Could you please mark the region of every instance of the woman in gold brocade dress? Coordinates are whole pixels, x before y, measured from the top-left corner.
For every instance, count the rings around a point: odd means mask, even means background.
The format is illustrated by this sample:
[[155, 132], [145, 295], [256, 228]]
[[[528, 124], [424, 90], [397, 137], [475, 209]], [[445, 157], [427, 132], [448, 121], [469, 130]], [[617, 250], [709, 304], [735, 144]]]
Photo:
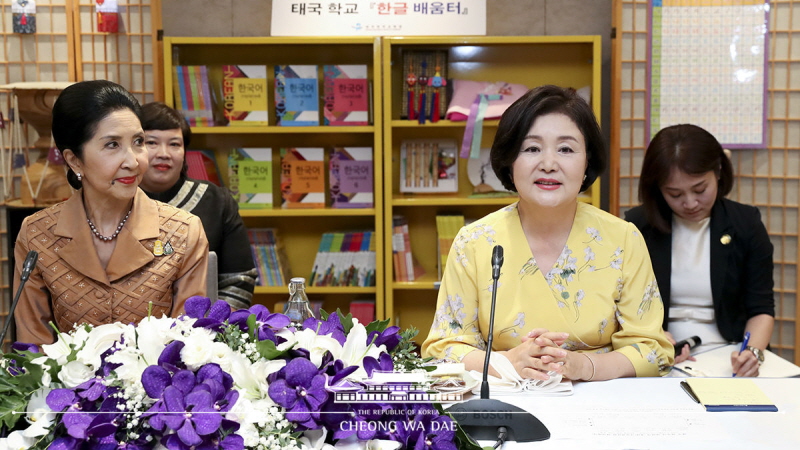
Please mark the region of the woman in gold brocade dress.
[[40, 345], [55, 342], [55, 332], [48, 323], [53, 322], [60, 331], [69, 331], [75, 324], [86, 323], [97, 325], [116, 322], [135, 322], [147, 316], [151, 302], [153, 316], [179, 315], [188, 296], [205, 294], [208, 257], [208, 245], [202, 225], [197, 217], [179, 209], [150, 199], [138, 187], [148, 165], [138, 101], [121, 86], [108, 81], [99, 80], [76, 83], [62, 91], [54, 106], [52, 131], [55, 142], [69, 166], [68, 181], [77, 191], [67, 200], [27, 217], [23, 223], [15, 245], [15, 280], [19, 279], [23, 262], [28, 252], [35, 249], [39, 254], [38, 261], [21, 295], [15, 317], [17, 341]]

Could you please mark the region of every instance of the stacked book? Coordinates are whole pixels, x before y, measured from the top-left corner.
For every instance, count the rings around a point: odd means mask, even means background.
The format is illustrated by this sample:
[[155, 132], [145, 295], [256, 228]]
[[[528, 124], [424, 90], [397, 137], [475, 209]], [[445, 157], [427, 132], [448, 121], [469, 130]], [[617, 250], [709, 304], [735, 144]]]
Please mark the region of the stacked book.
[[411, 251], [408, 222], [406, 218], [402, 216], [393, 216], [393, 223], [392, 247], [393, 255], [393, 262], [395, 281], [402, 282], [417, 281], [424, 273], [424, 271], [414, 258]]
[[375, 245], [372, 231], [361, 231], [357, 232], [331, 232], [323, 234], [310, 278], [309, 286], [358, 286], [362, 287], [375, 286]]
[[263, 228], [261, 229], [247, 229], [248, 237], [250, 241], [253, 258], [258, 273], [260, 286], [281, 286], [288, 285], [287, 273], [291, 273], [288, 267], [288, 261], [286, 257], [277, 235], [277, 229], [273, 228]]
[[438, 264], [438, 279], [441, 280], [452, 244], [459, 231], [465, 224], [465, 219], [463, 215], [436, 215], [437, 234], [438, 236], [437, 242]]
[[173, 86], [176, 109], [183, 114], [190, 126], [195, 127], [202, 126], [215, 126], [214, 113], [214, 106], [215, 102], [209, 84], [208, 68], [204, 66], [179, 66], [174, 67]]
[[349, 309], [350, 307], [350, 314], [362, 324], [367, 325], [375, 320], [375, 300], [355, 300], [350, 302]]

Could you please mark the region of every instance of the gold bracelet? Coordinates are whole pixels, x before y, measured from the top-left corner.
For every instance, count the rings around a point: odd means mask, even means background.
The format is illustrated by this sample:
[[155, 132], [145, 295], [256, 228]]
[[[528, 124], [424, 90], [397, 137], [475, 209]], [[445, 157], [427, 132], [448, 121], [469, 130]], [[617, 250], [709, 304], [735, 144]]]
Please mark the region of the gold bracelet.
[[591, 357], [589, 357], [587, 353], [581, 353], [589, 360], [592, 367], [592, 375], [587, 379], [584, 381], [592, 381], [595, 376], [595, 365]]

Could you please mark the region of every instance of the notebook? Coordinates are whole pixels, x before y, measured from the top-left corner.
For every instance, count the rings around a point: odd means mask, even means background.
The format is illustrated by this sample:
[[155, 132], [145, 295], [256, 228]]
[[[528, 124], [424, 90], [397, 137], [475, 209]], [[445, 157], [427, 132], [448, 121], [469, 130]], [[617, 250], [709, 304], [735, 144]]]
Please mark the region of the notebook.
[[680, 382], [681, 386], [692, 399], [705, 407], [707, 411], [758, 411], [777, 412], [778, 408], [752, 380], [740, 378], [691, 378]]

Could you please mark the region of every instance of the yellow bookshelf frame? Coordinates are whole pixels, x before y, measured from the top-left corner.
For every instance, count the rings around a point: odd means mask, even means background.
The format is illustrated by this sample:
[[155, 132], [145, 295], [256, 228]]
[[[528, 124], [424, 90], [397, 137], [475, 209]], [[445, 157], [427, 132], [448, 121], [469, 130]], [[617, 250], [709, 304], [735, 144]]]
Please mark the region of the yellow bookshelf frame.
[[[273, 208], [241, 209], [240, 213], [248, 227], [276, 227], [292, 271], [286, 276], [310, 276], [322, 233], [333, 230], [368, 229], [374, 231], [377, 274], [383, 274], [383, 212], [382, 127], [378, 125], [362, 126], [324, 126], [284, 127], [268, 125], [233, 127], [222, 126], [193, 128], [192, 148], [214, 149], [223, 178], [227, 184], [227, 170], [226, 150], [237, 147], [272, 147], [274, 167], [280, 167], [279, 147], [296, 147], [368, 146], [373, 148], [374, 207], [366, 209], [281, 209], [280, 204], [280, 172], [276, 170], [273, 177]], [[210, 66], [226, 64], [264, 64], [268, 66], [268, 101], [270, 122], [274, 123], [274, 82], [273, 67], [277, 64], [367, 64], [372, 87], [372, 110], [373, 124], [382, 124], [382, 70], [380, 41], [370, 37], [293, 38], [271, 37], [165, 37], [164, 42], [164, 87], [167, 104], [173, 105], [172, 67], [179, 64], [201, 64]], [[376, 287], [306, 287], [312, 300], [323, 300], [328, 311], [340, 308], [346, 312], [350, 301], [375, 297], [376, 317], [381, 318], [387, 316], [383, 307], [384, 277], [376, 276]], [[287, 287], [257, 286], [253, 302], [265, 304], [273, 310], [274, 304], [288, 299]]]

